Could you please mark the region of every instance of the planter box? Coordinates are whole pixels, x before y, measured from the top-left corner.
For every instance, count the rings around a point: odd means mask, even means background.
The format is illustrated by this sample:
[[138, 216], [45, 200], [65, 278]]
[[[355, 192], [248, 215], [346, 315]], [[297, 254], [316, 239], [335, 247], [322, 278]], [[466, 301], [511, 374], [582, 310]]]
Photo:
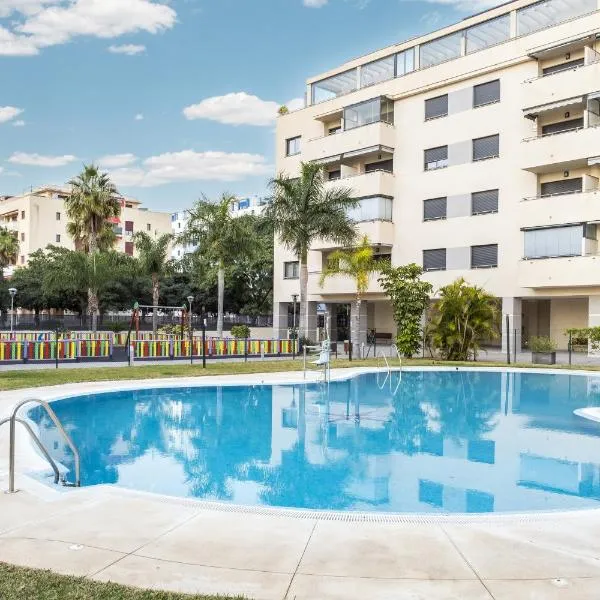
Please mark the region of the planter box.
[[532, 363], [535, 364], [552, 365], [556, 364], [556, 352], [532, 352]]

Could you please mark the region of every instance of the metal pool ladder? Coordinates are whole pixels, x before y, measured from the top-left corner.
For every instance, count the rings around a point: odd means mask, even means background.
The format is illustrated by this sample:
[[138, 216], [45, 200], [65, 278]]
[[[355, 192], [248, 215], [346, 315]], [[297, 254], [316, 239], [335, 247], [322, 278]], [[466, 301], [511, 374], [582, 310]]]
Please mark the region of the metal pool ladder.
[[39, 399], [27, 399], [18, 403], [13, 410], [11, 416], [0, 421], [0, 427], [6, 423], [10, 423], [9, 442], [9, 488], [8, 493], [15, 493], [15, 452], [16, 424], [17, 422], [24, 426], [40, 451], [49, 463], [54, 473], [54, 483], [58, 484], [60, 477], [58, 467], [41, 441], [27, 422], [17, 416], [18, 411], [25, 405], [31, 403], [35, 403], [43, 407], [48, 415], [71, 450], [75, 459], [75, 472], [76, 480], [74, 484], [70, 484], [63, 479], [63, 484], [72, 487], [80, 487], [80, 456], [78, 451], [71, 438], [66, 431], [55, 413], [47, 402]]

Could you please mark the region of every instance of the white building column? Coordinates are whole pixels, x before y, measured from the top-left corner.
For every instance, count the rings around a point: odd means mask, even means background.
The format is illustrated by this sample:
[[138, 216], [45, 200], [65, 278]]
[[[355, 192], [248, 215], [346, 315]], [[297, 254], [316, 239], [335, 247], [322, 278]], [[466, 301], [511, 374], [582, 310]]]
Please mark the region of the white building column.
[[[516, 353], [522, 350], [522, 298], [506, 297], [502, 299], [502, 321], [501, 325], [502, 337], [502, 351], [506, 353], [507, 347], [507, 334], [510, 335], [509, 345], [512, 357], [516, 347]], [[507, 331], [507, 315], [508, 317], [509, 326]]]
[[307, 325], [306, 337], [313, 342], [317, 341], [318, 318], [317, 311], [317, 302], [312, 302], [308, 301], [307, 304], [307, 310], [308, 314]]
[[276, 302], [273, 305], [273, 335], [274, 339], [285, 339], [288, 335], [288, 303]]
[[589, 296], [588, 313], [588, 327], [595, 327], [600, 326], [600, 296]]
[[353, 355], [358, 358], [362, 343], [366, 346], [367, 342], [368, 320], [367, 302], [363, 300], [358, 308], [356, 301], [351, 303], [351, 338], [353, 346]]

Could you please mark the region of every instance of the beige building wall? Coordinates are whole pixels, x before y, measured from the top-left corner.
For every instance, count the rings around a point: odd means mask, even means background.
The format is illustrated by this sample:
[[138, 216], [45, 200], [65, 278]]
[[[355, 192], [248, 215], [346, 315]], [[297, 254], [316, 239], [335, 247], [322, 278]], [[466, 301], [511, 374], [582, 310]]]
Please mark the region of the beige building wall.
[[[351, 186], [358, 198], [381, 196], [392, 200], [391, 218], [382, 215], [358, 223], [359, 235], [367, 234], [377, 253], [391, 254], [392, 264], [423, 263], [425, 250], [446, 249], [445, 269], [425, 273], [436, 290], [460, 277], [484, 288], [503, 300], [503, 314], [509, 316], [519, 344], [546, 311], [549, 321], [546, 332], [564, 347], [564, 329], [588, 324], [592, 319], [588, 298], [600, 295], [600, 227], [600, 102], [600, 0], [550, 0], [546, 3], [518, 0], [487, 11], [436, 32], [363, 56], [307, 81], [307, 107], [277, 119], [276, 147], [278, 172], [296, 176], [301, 161], [319, 161], [336, 179], [327, 185]], [[471, 32], [462, 37], [461, 56], [421, 69], [418, 60], [425, 43], [484, 24], [495, 18], [505, 18], [509, 28], [508, 40], [471, 53], [465, 51]], [[309, 257], [309, 301], [333, 306], [353, 301], [354, 287], [350, 280], [329, 280], [322, 288], [318, 283], [324, 256], [332, 246], [321, 242], [314, 245]], [[525, 257], [538, 228], [586, 224], [574, 255]], [[287, 248], [276, 245], [274, 278], [275, 334], [282, 335], [292, 294], [299, 294], [299, 280], [284, 278], [284, 263], [298, 260]], [[352, 315], [359, 343], [369, 327], [395, 333], [390, 307], [375, 277], [368, 288], [366, 316]], [[415, 70], [363, 88], [359, 79], [367, 64], [415, 47]], [[380, 97], [393, 104], [393, 125], [385, 122], [383, 111], [373, 123], [351, 128], [344, 123], [344, 109]], [[313, 105], [311, 89], [325, 79], [357, 68], [357, 88]], [[498, 209], [488, 214], [472, 214], [472, 193], [498, 189]], [[473, 140], [499, 135], [499, 156], [485, 160], [473, 161]], [[497, 264], [491, 268], [472, 268], [472, 247], [497, 244]], [[499, 80], [500, 100], [474, 108], [474, 86]], [[446, 168], [425, 170], [425, 150], [447, 145]], [[424, 200], [446, 197], [446, 218], [424, 220]], [[447, 94], [447, 115], [426, 120], [425, 101]], [[546, 8], [564, 16], [531, 33], [523, 34], [523, 23], [533, 23]], [[547, 195], [548, 183], [581, 178], [581, 190]], [[365, 172], [367, 164], [392, 160], [392, 172]], [[300, 136], [300, 153], [287, 157], [287, 140]]]

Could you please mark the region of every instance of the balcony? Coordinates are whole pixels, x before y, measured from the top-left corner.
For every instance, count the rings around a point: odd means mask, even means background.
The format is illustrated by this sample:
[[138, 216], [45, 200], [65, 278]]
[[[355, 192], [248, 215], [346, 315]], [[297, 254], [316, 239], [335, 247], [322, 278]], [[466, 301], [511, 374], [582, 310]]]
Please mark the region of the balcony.
[[536, 137], [523, 140], [521, 147], [521, 164], [523, 169], [535, 173], [541, 173], [555, 171], [568, 168], [584, 167], [588, 165], [588, 159], [600, 155], [600, 126], [580, 128], [559, 133]]
[[361, 197], [379, 195], [390, 196], [394, 196], [395, 180], [394, 174], [387, 171], [376, 171], [368, 173], [363, 173], [327, 182], [327, 187], [348, 187], [352, 189], [354, 197]]
[[[320, 283], [321, 272], [317, 273], [309, 273], [308, 283], [309, 295], [314, 296], [356, 296], [356, 284], [354, 280], [346, 276], [334, 276], [327, 278], [321, 288]], [[385, 294], [378, 280], [378, 275], [375, 274], [371, 276], [367, 290], [367, 294]]]
[[578, 193], [560, 194], [550, 196], [524, 199], [520, 206], [519, 224], [524, 227], [548, 226], [576, 221], [587, 222], [595, 222], [600, 221], [600, 190], [595, 189]]
[[583, 66], [528, 80], [523, 83], [523, 107], [547, 104], [561, 100], [565, 95], [566, 89], [569, 96], [583, 96], [589, 93], [597, 91], [600, 80], [600, 62], [593, 62]]
[[[369, 239], [372, 246], [392, 247], [394, 243], [394, 225], [391, 221], [377, 220], [357, 223], [357, 232], [360, 239], [366, 235]], [[339, 247], [338, 245], [328, 240], [319, 240], [311, 246], [311, 250], [316, 251], [331, 250]]]
[[382, 151], [392, 152], [395, 145], [395, 126], [382, 122], [376, 122], [332, 135], [312, 139], [307, 141], [303, 150], [302, 158], [306, 161], [340, 162], [344, 159], [354, 159], [364, 154], [376, 152], [380, 146]]
[[535, 259], [525, 259], [519, 265], [517, 281], [519, 287], [528, 288], [589, 287], [597, 287], [599, 280], [598, 273], [600, 269], [600, 255], [585, 255], [581, 256]]

